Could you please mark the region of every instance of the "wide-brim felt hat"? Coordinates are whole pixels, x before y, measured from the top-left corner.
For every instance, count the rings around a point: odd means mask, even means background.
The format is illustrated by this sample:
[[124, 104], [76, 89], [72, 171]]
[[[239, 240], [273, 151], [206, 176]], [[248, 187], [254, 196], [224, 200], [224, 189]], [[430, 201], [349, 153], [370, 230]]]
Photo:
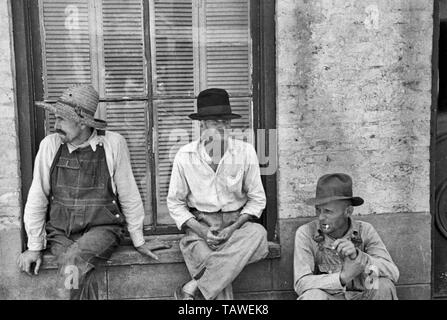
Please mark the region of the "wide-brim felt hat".
[[332, 201], [341, 200], [350, 200], [353, 207], [362, 205], [364, 201], [361, 197], [353, 196], [352, 187], [352, 180], [350, 176], [346, 174], [342, 173], [335, 173], [331, 174], [324, 175], [318, 180], [316, 190], [316, 194], [315, 198], [308, 199], [305, 203], [312, 206], [324, 204], [328, 203]]
[[228, 94], [226, 90], [218, 88], [211, 88], [203, 91], [199, 93], [197, 100], [197, 113], [193, 113], [189, 115], [189, 118], [195, 120], [216, 120], [220, 119], [227, 120], [241, 118], [241, 116], [237, 114], [232, 113], [231, 107]]
[[85, 84], [77, 84], [66, 89], [54, 104], [50, 104], [45, 102], [36, 102], [36, 105], [64, 118], [75, 121], [96, 129], [104, 129], [107, 127], [107, 123], [103, 120], [97, 119], [94, 117], [99, 101], [99, 96], [96, 90], [91, 85]]

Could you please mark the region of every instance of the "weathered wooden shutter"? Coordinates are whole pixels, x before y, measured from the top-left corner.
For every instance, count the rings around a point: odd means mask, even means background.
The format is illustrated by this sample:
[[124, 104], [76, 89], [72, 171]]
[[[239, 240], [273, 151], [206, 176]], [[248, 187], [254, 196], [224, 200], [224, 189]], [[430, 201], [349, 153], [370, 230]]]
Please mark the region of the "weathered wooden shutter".
[[194, 111], [195, 75], [198, 70], [195, 62], [196, 50], [194, 46], [194, 35], [193, 31], [195, 14], [192, 0], [154, 0], [151, 7], [152, 47], [153, 92], [154, 96], [153, 106], [155, 122], [156, 164], [157, 192], [157, 224], [172, 224], [173, 220], [169, 216], [166, 205], [166, 199], [172, 167], [173, 156], [181, 145], [187, 144], [192, 133], [193, 125], [187, 115]]
[[249, 11], [249, 0], [231, 0], [227, 1], [215, 0], [205, 0], [201, 9], [201, 25], [203, 30], [201, 40], [202, 58], [201, 65], [202, 69], [201, 90], [208, 88], [222, 88], [227, 90], [232, 98], [230, 100], [233, 112], [242, 115], [242, 119], [232, 120], [232, 128], [245, 129], [251, 128], [251, 98], [252, 94], [251, 83], [251, 45]]
[[148, 122], [147, 111], [148, 105], [147, 62], [145, 58], [145, 48], [143, 10], [143, 0], [103, 0], [96, 3], [98, 15], [96, 26], [97, 26], [99, 89], [100, 96], [109, 101], [101, 104], [101, 107], [109, 126], [109, 130], [117, 132], [125, 137], [130, 151], [133, 172], [148, 215], [151, 215], [151, 199], [148, 190], [150, 178], [148, 147]]

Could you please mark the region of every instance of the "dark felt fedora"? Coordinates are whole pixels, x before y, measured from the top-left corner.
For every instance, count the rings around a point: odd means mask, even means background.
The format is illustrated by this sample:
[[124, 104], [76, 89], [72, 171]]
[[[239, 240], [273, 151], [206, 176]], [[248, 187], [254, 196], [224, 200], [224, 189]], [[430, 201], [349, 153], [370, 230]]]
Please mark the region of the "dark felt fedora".
[[351, 200], [352, 206], [359, 206], [363, 204], [364, 200], [360, 197], [353, 197], [352, 184], [352, 180], [350, 176], [346, 174], [342, 173], [336, 173], [332, 174], [328, 174], [324, 175], [318, 180], [316, 190], [316, 197], [307, 200], [306, 204], [315, 206], [327, 203], [332, 201], [339, 200]]
[[208, 120], [225, 119], [229, 120], [238, 118], [242, 117], [240, 115], [232, 113], [228, 94], [226, 90], [217, 88], [211, 88], [203, 91], [199, 93], [197, 100], [197, 113], [190, 114], [189, 117], [194, 120]]

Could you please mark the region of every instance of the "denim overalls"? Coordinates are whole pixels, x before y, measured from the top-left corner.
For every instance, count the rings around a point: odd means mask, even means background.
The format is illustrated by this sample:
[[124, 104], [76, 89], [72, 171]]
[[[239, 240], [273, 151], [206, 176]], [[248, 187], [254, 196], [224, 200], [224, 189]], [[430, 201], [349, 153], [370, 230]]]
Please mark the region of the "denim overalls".
[[[61, 145], [53, 162], [50, 173], [50, 183], [51, 191], [46, 225], [47, 239], [52, 253], [56, 256], [59, 267], [59, 275], [57, 283], [58, 291], [66, 298], [68, 290], [71, 299], [93, 299], [98, 298], [98, 289], [92, 270], [101, 259], [108, 259], [114, 250], [118, 246], [124, 235], [125, 219], [120, 209], [118, 200], [113, 192], [110, 175], [108, 169], [103, 144], [99, 143], [95, 151], [89, 146], [77, 149], [70, 153], [66, 144]], [[67, 277], [72, 271], [78, 274], [79, 283], [67, 282]]]

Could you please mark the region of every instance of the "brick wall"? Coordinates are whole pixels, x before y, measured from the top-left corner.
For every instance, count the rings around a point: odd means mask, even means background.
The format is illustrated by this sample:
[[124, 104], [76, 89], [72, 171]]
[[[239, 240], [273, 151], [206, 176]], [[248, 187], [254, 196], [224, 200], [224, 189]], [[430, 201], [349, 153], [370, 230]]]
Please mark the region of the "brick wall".
[[431, 1], [409, 0], [386, 1], [358, 0], [279, 0], [277, 4], [277, 59], [279, 154], [279, 202], [281, 219], [313, 215], [313, 210], [302, 202], [313, 195], [318, 177], [328, 172], [345, 172], [352, 175], [354, 182], [354, 193], [365, 198], [365, 205], [355, 210], [361, 214], [409, 212], [429, 212], [429, 162], [431, 83], [432, 20], [433, 9]]

